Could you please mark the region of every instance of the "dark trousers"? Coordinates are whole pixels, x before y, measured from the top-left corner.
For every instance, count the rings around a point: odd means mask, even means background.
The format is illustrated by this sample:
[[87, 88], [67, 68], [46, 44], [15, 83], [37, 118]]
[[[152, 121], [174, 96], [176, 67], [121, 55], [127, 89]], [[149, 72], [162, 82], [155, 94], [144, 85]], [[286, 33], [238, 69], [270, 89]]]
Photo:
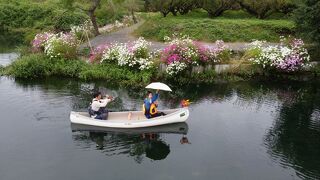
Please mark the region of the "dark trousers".
[[152, 115], [151, 114], [151, 118], [162, 116], [165, 116], [166, 114], [162, 112], [157, 112], [156, 114]]
[[95, 112], [96, 116], [95, 119], [106, 120], [108, 119], [108, 115], [109, 111], [104, 107], [100, 107], [98, 111]]

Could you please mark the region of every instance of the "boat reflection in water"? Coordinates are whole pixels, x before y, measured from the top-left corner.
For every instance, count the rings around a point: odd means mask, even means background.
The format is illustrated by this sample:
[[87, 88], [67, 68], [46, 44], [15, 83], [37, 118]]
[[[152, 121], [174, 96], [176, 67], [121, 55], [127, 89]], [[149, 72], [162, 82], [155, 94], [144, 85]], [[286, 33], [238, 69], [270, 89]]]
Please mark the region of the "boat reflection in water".
[[134, 158], [137, 163], [142, 163], [144, 156], [150, 159], [155, 160], [162, 160], [166, 158], [170, 152], [170, 145], [164, 141], [163, 135], [168, 134], [175, 134], [183, 136], [180, 141], [181, 144], [190, 144], [186, 136], [188, 131], [188, 123], [177, 123], [175, 124], [165, 125], [146, 128], [128, 129], [105, 128], [75, 124], [70, 124], [73, 132], [73, 139], [77, 146], [86, 149], [93, 148], [93, 147], [102, 152], [107, 156], [120, 155], [126, 154]]

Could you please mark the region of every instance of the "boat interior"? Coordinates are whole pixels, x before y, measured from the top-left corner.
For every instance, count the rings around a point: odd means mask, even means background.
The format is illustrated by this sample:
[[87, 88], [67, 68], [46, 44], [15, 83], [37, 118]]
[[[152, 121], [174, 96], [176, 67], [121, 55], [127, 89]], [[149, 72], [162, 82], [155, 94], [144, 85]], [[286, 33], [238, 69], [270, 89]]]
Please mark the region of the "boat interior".
[[[109, 112], [108, 119], [109, 120], [145, 120], [147, 119], [143, 113], [142, 111], [126, 111], [122, 112]], [[161, 110], [158, 112], [163, 112], [168, 116], [180, 110], [178, 109], [171, 109], [169, 110]], [[79, 112], [77, 113], [88, 118], [90, 117], [88, 113], [86, 112]], [[161, 115], [160, 117], [152, 118], [153, 119], [161, 118]]]

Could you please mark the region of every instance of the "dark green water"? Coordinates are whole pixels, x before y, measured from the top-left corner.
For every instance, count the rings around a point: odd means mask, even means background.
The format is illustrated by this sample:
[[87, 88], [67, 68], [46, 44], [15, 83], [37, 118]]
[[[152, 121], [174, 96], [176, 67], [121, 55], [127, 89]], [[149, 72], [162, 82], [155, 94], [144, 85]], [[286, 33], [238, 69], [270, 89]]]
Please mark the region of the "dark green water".
[[[140, 109], [142, 101], [143, 92], [131, 89], [118, 89], [103, 82], [87, 83], [70, 80], [55, 79], [26, 81], [20, 81], [2, 77], [0, 81], [0, 110], [1, 114], [0, 139], [0, 180], [14, 180], [23, 179], [42, 180], [75, 179], [79, 180], [96, 179], [252, 179], [320, 179], [320, 85], [316, 83], [264, 83], [260, 82], [223, 84], [216, 84], [209, 87], [193, 87], [176, 89], [173, 94], [163, 93], [160, 98], [160, 106], [164, 108], [178, 107], [178, 101], [184, 98], [190, 98], [193, 102], [190, 108], [190, 117], [186, 124], [179, 124], [146, 130], [142, 132], [122, 132], [109, 130], [101, 131], [94, 130], [84, 131], [73, 131], [72, 128], [86, 128], [71, 126], [69, 116], [71, 110], [85, 110], [91, 97], [92, 89], [98, 89], [117, 98], [108, 108], [115, 110]], [[187, 138], [190, 142], [182, 144], [181, 138]]]

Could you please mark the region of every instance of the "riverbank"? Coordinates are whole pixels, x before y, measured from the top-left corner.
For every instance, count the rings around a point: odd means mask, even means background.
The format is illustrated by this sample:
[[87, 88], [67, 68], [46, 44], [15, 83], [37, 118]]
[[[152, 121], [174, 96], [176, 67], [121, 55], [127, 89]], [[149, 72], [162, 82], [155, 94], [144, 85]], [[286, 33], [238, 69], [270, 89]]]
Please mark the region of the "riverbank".
[[316, 65], [308, 70], [291, 73], [269, 72], [264, 71], [261, 67], [255, 65], [245, 64], [221, 65], [209, 66], [201, 68], [194, 68], [182, 74], [171, 76], [166, 73], [163, 69], [163, 65], [159, 65], [151, 69], [141, 71], [119, 66], [115, 64], [93, 64], [77, 59], [65, 59], [61, 58], [55, 59], [51, 59], [42, 54], [31, 54], [29, 55], [25, 55], [15, 61], [11, 65], [4, 67], [0, 67], [0, 74], [3, 76], [10, 76], [19, 79], [41, 79], [50, 77], [71, 78], [87, 81], [97, 80], [101, 80], [114, 85], [126, 87], [142, 87], [151, 82], [158, 81], [164, 82], [172, 85], [173, 86], [192, 85], [209, 84], [216, 82], [232, 82], [258, 80], [265, 81], [303, 81], [318, 80], [320, 76], [320, 66]]
[[287, 39], [283, 38], [277, 43], [271, 43], [264, 41], [255, 41], [251, 43], [244, 43], [235, 50], [222, 40], [218, 40], [214, 43], [203, 43], [184, 35], [174, 35], [166, 38], [168, 43], [146, 41], [143, 37], [136, 38], [131, 35], [134, 30], [139, 29], [144, 22], [137, 24], [106, 35], [102, 35], [92, 39], [90, 44], [95, 47], [88, 49], [83, 46], [79, 46], [82, 42], [74, 31], [54, 33], [46, 32], [37, 34], [32, 42], [32, 47], [27, 47], [19, 59], [8, 66], [0, 69], [0, 74], [23, 79], [35, 79], [51, 77], [62, 77], [79, 79], [84, 81], [103, 80], [109, 83], [129, 87], [142, 87], [151, 82], [156, 81], [165, 82], [174, 86], [189, 85], [210, 84], [219, 81], [228, 82], [258, 80], [275, 81], [292, 80], [296, 81], [317, 80], [320, 69], [318, 65], [309, 68], [310, 57], [303, 40], [291, 37]]

